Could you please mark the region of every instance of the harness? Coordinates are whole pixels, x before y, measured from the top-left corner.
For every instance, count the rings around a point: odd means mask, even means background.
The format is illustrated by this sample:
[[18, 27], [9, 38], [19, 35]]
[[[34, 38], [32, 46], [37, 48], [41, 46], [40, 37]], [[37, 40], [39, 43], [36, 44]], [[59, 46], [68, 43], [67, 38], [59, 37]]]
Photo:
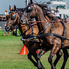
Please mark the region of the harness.
[[[32, 23], [32, 24], [31, 23], [26, 23], [28, 25], [27, 28], [24, 33], [22, 33], [22, 39], [21, 39], [22, 41], [31, 41], [31, 42], [40, 43], [40, 42], [32, 39], [32, 40], [30, 38], [36, 37], [36, 36], [34, 36], [35, 33], [34, 33], [33, 26], [36, 25], [36, 23]], [[32, 29], [32, 35], [26, 35], [26, 36], [24, 36], [25, 34], [31, 28]], [[29, 40], [28, 40], [29, 39]]]
[[[60, 38], [62, 42], [61, 44], [61, 48], [63, 48], [64, 44], [64, 40], [68, 40], [69, 40], [69, 39], [66, 38], [65, 36], [65, 32], [66, 28], [65, 30], [65, 24], [61, 21], [60, 21], [63, 26], [63, 35], [62, 36], [54, 33], [52, 33], [52, 22], [49, 22], [47, 26], [45, 27], [46, 28], [37, 34], [39, 35], [35, 36], [33, 34], [34, 34], [33, 31], [33, 26], [36, 24], [32, 24], [28, 23], [28, 22], [27, 20], [28, 25], [26, 30], [23, 34], [22, 32], [22, 37], [23, 39], [21, 40], [26, 41], [28, 40], [34, 42], [39, 42], [32, 39], [39, 39], [39, 40], [47, 36], [54, 36]], [[24, 36], [26, 32], [30, 29], [31, 26], [32, 30], [32, 34], [33, 35], [30, 35]], [[43, 33], [47, 28], [49, 25], [50, 23], [51, 25], [50, 33]], [[34, 5], [36, 16], [37, 18], [37, 15], [36, 6]], [[16, 21], [14, 19], [13, 23], [9, 23], [12, 24]], [[27, 19], [29, 17], [31, 13], [30, 13], [28, 17], [27, 15]], [[17, 13], [16, 15], [18, 15]]]
[[[38, 38], [41, 36], [42, 39], [42, 36], [51, 36], [55, 36], [61, 39], [61, 48], [63, 48], [64, 44], [64, 40], [69, 40], [69, 39], [65, 38], [64, 38], [66, 30], [65, 25], [62, 21], [60, 21], [63, 26], [63, 32], [62, 36], [57, 34], [52, 33], [52, 27], [53, 25], [52, 24], [54, 23], [50, 22], [49, 22], [47, 26], [46, 26], [44, 30], [39, 33], [40, 34]], [[50, 23], [51, 23], [51, 26], [50, 33], [45, 33], [45, 35], [43, 32], [46, 30]], [[37, 14], [36, 7], [35, 5], [35, 10], [36, 16], [37, 18]], [[42, 33], [44, 34], [42, 35], [41, 33]]]
[[[68, 39], [65, 37], [65, 33], [66, 29], [65, 30], [65, 25], [61, 20], [61, 22], [63, 26], [63, 35], [62, 36], [58, 34], [52, 33], [52, 23], [50, 21], [48, 24], [45, 28], [45, 29], [40, 32], [39, 32], [37, 36], [30, 36], [29, 38], [29, 36], [23, 40], [26, 40], [24, 41], [30, 40], [30, 41], [34, 39], [41, 39], [47, 36], [54, 36], [60, 38], [62, 42], [61, 44], [61, 48], [63, 48], [64, 44], [64, 40], [68, 40], [69, 40], [69, 39]], [[43, 33], [47, 28], [49, 25], [50, 24], [51, 24], [51, 28], [50, 33]], [[33, 29], [32, 27], [32, 31], [33, 33]]]
[[[15, 20], [14, 18], [13, 22], [8, 21], [10, 22], [9, 23], [13, 25], [16, 21], [16, 19]], [[17, 18], [18, 15], [19, 14], [13, 11], [9, 12], [12, 13], [16, 13], [16, 18]], [[19, 17], [18, 16], [18, 18], [19, 18]]]
[[[28, 25], [25, 31], [23, 31], [25, 32], [20, 34], [22, 34], [22, 38], [24, 38], [20, 40], [27, 41], [24, 39], [27, 39], [33, 37], [34, 37], [33, 26], [36, 25], [35, 23], [31, 24], [32, 23], [28, 23], [28, 19], [26, 19], [26, 23], [23, 23]], [[16, 21], [17, 16], [19, 19], [21, 18], [18, 17], [18, 13], [17, 13], [13, 11], [9, 12], [12, 13], [16, 13], [16, 17], [13, 21], [14, 22], [10, 22], [9, 20], [9, 22], [13, 27], [14, 25], [14, 24]], [[25, 36], [25, 34], [31, 27], [32, 29], [32, 35], [29, 35]], [[30, 40], [31, 42], [35, 42], [40, 43], [38, 41], [34, 40]], [[29, 17], [24, 14], [23, 15], [27, 17]], [[20, 24], [22, 24], [21, 22]], [[30, 12], [30, 14], [31, 14], [31, 13]], [[30, 15], [29, 14], [29, 16], [30, 16]]]
[[[27, 40], [40, 39], [41, 39], [47, 36], [54, 36], [60, 38], [62, 43], [61, 44], [61, 48], [63, 48], [64, 44], [64, 40], [68, 40], [69, 40], [69, 39], [66, 38], [65, 35], [66, 27], [65, 29], [65, 24], [61, 21], [60, 21], [63, 26], [63, 32], [62, 36], [58, 34], [52, 33], [52, 22], [47, 23], [49, 24], [45, 27], [45, 29], [40, 32], [39, 33], [37, 36], [34, 36], [30, 38], [26, 39]], [[47, 28], [48, 27], [50, 23], [51, 23], [51, 26], [50, 33], [43, 33]], [[36, 6], [34, 5], [35, 10], [36, 14], [36, 18], [37, 16]], [[33, 31], [33, 30], [32, 29], [32, 31]]]

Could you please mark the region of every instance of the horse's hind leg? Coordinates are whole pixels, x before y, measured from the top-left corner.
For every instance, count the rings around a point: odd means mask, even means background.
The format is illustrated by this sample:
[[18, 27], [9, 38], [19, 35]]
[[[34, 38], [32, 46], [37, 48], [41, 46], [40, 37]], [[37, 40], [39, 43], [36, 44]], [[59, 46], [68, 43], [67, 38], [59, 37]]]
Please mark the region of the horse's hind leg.
[[56, 54], [57, 57], [55, 61], [54, 60], [54, 65], [55, 67], [61, 57], [62, 56], [62, 52], [59, 50]]
[[[38, 67], [37, 65], [37, 61], [36, 63], [37, 59], [38, 61], [37, 57], [36, 50], [39, 49], [40, 45], [39, 43], [33, 43], [33, 44], [29, 51], [28, 58], [36, 67]], [[32, 58], [32, 54], [33, 55], [35, 59], [36, 59], [36, 61], [35, 62]]]
[[68, 58], [68, 53], [67, 49], [63, 49], [64, 57], [64, 61], [62, 66], [61, 69], [64, 69], [66, 63]]
[[52, 62], [53, 57], [51, 56], [51, 52], [50, 55], [48, 59], [49, 64], [50, 62], [51, 68], [52, 69], [56, 69], [53, 63]]
[[50, 55], [48, 59], [49, 64], [50, 62], [51, 68], [52, 69], [56, 69], [54, 64], [53, 64], [52, 60], [56, 53], [59, 51], [60, 47], [55, 44], [54, 45], [51, 51]]

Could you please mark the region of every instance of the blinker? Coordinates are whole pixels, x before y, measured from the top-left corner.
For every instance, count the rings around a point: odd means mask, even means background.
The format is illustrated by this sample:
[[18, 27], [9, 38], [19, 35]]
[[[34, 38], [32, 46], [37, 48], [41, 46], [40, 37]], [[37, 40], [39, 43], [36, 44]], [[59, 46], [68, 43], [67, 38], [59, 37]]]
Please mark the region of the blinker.
[[15, 20], [16, 16], [14, 13], [13, 16], [12, 15], [11, 20]]
[[34, 9], [32, 7], [28, 7], [27, 11], [25, 12], [30, 12]]

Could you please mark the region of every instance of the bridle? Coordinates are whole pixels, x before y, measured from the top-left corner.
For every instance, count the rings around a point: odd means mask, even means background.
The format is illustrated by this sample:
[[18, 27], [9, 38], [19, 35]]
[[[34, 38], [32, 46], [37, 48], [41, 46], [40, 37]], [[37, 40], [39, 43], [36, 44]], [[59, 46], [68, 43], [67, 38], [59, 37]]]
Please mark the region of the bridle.
[[[21, 23], [21, 21], [19, 25], [21, 24], [22, 25], [26, 24], [27, 26], [26, 31], [25, 29], [24, 33], [21, 33], [23, 38], [25, 37], [25, 33], [31, 28], [32, 28], [32, 36], [34, 34], [33, 29], [33, 25], [34, 27], [35, 23], [32, 24], [28, 22], [28, 19], [26, 19], [26, 23], [22, 24], [24, 23]], [[11, 21], [7, 22], [12, 25], [13, 27], [15, 22], [16, 22], [17, 16], [19, 19], [20, 22], [20, 20], [20, 18], [18, 16], [18, 15], [19, 14], [13, 11], [12, 11], [9, 13], [15, 13], [16, 14], [16, 18], [12, 21], [14, 22], [10, 22]], [[21, 14], [25, 16], [27, 15]], [[23, 27], [25, 26], [21, 26], [19, 27]], [[30, 36], [26, 36], [26, 38], [28, 37]], [[11, 15], [13, 16], [15, 14]], [[13, 17], [11, 17], [11, 18], [12, 18]]]
[[[18, 19], [21, 19], [18, 17], [18, 13], [15, 12], [14, 11], [11, 11], [10, 13], [15, 13], [15, 14], [13, 14], [13, 16], [11, 17], [11, 19], [13, 22], [8, 21], [13, 26], [16, 21], [17, 17]], [[13, 20], [12, 17], [14, 17], [15, 16], [15, 18]], [[16, 14], [16, 15], [15, 14]]]

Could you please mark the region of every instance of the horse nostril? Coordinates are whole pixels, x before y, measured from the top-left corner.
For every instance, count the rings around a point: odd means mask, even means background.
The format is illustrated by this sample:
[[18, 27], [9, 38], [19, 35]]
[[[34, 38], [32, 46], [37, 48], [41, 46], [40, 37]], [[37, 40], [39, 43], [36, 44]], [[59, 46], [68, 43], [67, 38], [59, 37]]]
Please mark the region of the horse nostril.
[[5, 27], [6, 31], [9, 31], [10, 27], [6, 27], [6, 29]]
[[21, 23], [23, 23], [23, 20], [21, 20]]

